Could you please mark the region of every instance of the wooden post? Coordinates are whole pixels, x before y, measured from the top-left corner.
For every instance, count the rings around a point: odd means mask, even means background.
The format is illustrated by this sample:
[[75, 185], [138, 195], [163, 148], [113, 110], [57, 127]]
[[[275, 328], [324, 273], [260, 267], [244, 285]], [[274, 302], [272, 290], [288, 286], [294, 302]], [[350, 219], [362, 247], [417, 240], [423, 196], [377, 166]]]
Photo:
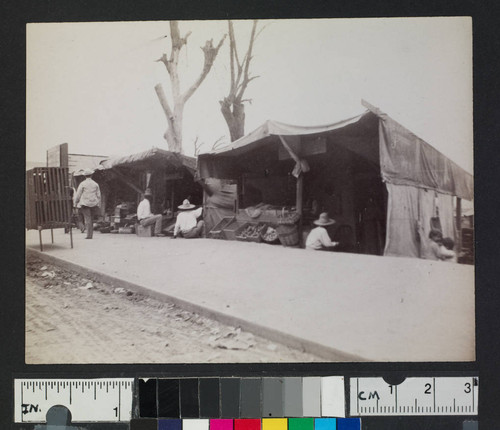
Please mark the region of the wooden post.
[[300, 173], [300, 174], [297, 179], [296, 188], [296, 210], [297, 212], [300, 216], [298, 223], [299, 245], [300, 246], [302, 246], [302, 216], [303, 194], [303, 173]]
[[42, 227], [40, 226], [38, 226], [39, 236], [40, 247], [40, 251], [43, 252], [42, 235]]
[[297, 179], [296, 188], [296, 210], [301, 216], [302, 214], [302, 210], [303, 190], [303, 174], [301, 173]]
[[174, 216], [175, 211], [176, 211], [174, 199], [175, 197], [175, 180], [171, 180], [173, 181], [170, 181], [171, 189], [171, 202], [172, 216]]
[[462, 230], [461, 219], [462, 215], [461, 204], [461, 198], [457, 197], [456, 204], [456, 220], [457, 238], [457, 242], [455, 252], [456, 250], [457, 256], [459, 253], [462, 249]]

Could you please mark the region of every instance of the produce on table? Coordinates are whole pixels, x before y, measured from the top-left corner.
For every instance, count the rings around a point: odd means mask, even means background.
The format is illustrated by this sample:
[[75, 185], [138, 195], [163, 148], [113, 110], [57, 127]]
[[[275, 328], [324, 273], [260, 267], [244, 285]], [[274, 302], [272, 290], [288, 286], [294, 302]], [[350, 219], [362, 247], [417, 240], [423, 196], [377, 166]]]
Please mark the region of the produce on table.
[[239, 237], [244, 238], [258, 238], [267, 225], [263, 224], [248, 224], [243, 230], [240, 234]]

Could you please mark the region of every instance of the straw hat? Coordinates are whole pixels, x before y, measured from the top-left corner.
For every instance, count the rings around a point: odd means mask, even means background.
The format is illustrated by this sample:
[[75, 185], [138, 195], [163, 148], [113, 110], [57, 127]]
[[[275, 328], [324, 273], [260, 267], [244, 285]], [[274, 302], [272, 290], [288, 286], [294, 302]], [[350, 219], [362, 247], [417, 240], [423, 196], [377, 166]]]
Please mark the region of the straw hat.
[[153, 195], [151, 189], [152, 188], [146, 188], [145, 193], [144, 191], [144, 196], [151, 196]]
[[85, 176], [91, 176], [94, 172], [95, 171], [89, 168], [85, 168], [84, 170], [83, 168], [82, 174]]
[[314, 223], [315, 224], [319, 226], [324, 226], [331, 225], [335, 223], [335, 220], [334, 220], [330, 218], [329, 217], [327, 212], [322, 212], [324, 213], [321, 213], [318, 220], [313, 221]]
[[182, 210], [187, 210], [195, 208], [195, 205], [191, 204], [190, 203], [188, 199], [185, 199], [182, 204], [177, 207]]

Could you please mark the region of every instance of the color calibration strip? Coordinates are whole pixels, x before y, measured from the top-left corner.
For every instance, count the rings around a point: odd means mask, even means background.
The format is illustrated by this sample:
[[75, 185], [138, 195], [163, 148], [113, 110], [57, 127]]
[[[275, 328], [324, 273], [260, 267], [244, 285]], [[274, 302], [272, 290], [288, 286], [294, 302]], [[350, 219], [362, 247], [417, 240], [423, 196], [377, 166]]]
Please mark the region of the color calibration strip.
[[[140, 379], [138, 385], [139, 393], [139, 417], [144, 418], [217, 418], [221, 419], [264, 418], [345, 417], [345, 396], [344, 377], [331, 376], [325, 377], [245, 378], [193, 378], [171, 379]], [[273, 427], [265, 430], [278, 430]], [[248, 430], [239, 427], [238, 430]]]
[[130, 422], [130, 430], [361, 430], [361, 420], [358, 418], [273, 418], [251, 419], [159, 419], [135, 419]]

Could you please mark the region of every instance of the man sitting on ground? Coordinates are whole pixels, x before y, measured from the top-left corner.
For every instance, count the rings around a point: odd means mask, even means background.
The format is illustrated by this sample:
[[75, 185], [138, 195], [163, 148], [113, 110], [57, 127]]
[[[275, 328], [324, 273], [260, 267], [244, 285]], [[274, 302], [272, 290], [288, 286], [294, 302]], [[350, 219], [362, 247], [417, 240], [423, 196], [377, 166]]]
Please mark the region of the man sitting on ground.
[[335, 220], [329, 218], [328, 213], [325, 212], [320, 214], [319, 219], [313, 222], [318, 226], [312, 230], [309, 234], [306, 240], [306, 250], [331, 250], [338, 245], [338, 242], [332, 242], [325, 227], [334, 224]]
[[204, 220], [196, 221], [202, 214], [203, 207], [193, 210], [195, 205], [190, 204], [189, 200], [185, 199], [182, 205], [178, 206], [180, 211], [177, 217], [173, 235], [174, 240], [179, 235], [185, 238], [194, 238], [201, 237], [204, 226]]
[[140, 224], [144, 227], [149, 226], [155, 224], [154, 235], [156, 237], [163, 237], [166, 235], [162, 234], [162, 214], [153, 215], [151, 211], [152, 195], [151, 189], [147, 188], [145, 191], [143, 200], [139, 204], [137, 210], [137, 217]]

